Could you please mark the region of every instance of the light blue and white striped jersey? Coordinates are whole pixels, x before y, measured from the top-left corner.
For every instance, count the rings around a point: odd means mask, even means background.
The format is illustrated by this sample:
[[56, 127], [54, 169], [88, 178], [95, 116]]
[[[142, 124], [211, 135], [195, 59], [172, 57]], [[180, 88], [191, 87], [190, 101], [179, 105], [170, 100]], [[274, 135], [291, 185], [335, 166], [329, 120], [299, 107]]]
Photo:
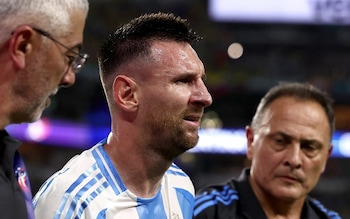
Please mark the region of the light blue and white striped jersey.
[[123, 219], [192, 219], [194, 203], [194, 187], [189, 177], [179, 167], [174, 164], [167, 170], [163, 177], [161, 184], [161, 188], [155, 196], [151, 198], [139, 198], [126, 188], [106, 152], [102, 146], [107, 140], [105, 139], [92, 148], [72, 158], [63, 168], [48, 179], [41, 187], [33, 200], [34, 209], [36, 218], [41, 219], [85, 218], [102, 219], [106, 218], [110, 219], [114, 218]]

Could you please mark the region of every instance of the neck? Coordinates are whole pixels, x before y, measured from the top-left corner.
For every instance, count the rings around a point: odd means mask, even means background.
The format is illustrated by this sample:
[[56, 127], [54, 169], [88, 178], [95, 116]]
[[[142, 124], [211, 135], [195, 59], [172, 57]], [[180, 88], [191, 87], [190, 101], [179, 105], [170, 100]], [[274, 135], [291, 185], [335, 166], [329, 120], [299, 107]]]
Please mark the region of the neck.
[[121, 141], [118, 137], [118, 135], [111, 133], [105, 146], [105, 149], [122, 179], [125, 186], [138, 197], [146, 198], [153, 197], [158, 191], [165, 172], [170, 166], [171, 162], [162, 159], [150, 150], [143, 150], [144, 143], [141, 145], [134, 141]]

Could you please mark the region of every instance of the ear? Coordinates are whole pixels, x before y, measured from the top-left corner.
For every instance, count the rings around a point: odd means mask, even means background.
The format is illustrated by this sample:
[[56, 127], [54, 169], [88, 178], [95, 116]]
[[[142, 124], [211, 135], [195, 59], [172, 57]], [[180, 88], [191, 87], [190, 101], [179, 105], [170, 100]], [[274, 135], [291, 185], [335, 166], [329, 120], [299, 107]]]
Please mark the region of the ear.
[[324, 172], [326, 167], [327, 161], [331, 154], [333, 149], [333, 145], [331, 144], [329, 147], [327, 154], [328, 152], [327, 156], [328, 155], [327, 159], [324, 163], [323, 169], [322, 170], [322, 174]]
[[249, 160], [252, 160], [253, 154], [253, 146], [252, 146], [254, 139], [254, 134], [253, 130], [251, 126], [246, 126], [246, 131], [247, 147], [247, 151], [246, 155]]
[[117, 105], [121, 108], [127, 111], [133, 111], [137, 110], [138, 106], [138, 99], [136, 91], [137, 89], [137, 85], [132, 79], [127, 76], [123, 75], [118, 75], [115, 79], [113, 85], [113, 91], [114, 99]]
[[29, 26], [25, 25], [16, 29], [12, 34], [9, 44], [9, 48], [8, 48], [11, 59], [13, 62], [16, 68], [21, 69], [25, 68], [26, 60], [26, 55], [32, 52], [32, 39], [34, 34], [35, 34], [33, 29]]
[[328, 156], [329, 158], [331, 154], [333, 149], [333, 144], [330, 144], [328, 151]]

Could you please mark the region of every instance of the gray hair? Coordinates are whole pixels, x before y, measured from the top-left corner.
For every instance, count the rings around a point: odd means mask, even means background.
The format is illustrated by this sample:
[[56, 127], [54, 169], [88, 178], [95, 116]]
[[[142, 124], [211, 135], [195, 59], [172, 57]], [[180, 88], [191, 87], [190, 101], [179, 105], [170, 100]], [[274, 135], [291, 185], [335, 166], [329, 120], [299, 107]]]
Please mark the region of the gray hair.
[[255, 114], [252, 121], [252, 127], [254, 131], [257, 131], [260, 125], [262, 116], [266, 108], [275, 100], [282, 97], [291, 97], [296, 99], [309, 101], [313, 101], [319, 104], [324, 110], [327, 116], [328, 121], [330, 126], [330, 136], [332, 136], [334, 132], [335, 128], [335, 119], [333, 107], [333, 100], [327, 93], [308, 83], [288, 82], [280, 82], [279, 84], [271, 88], [265, 95], [261, 100], [258, 106]]
[[51, 34], [57, 35], [59, 32], [62, 36], [68, 32], [70, 23], [71, 15], [76, 11], [80, 11], [87, 14], [89, 7], [88, 0], [0, 0], [0, 29], [1, 33], [0, 38], [0, 44], [4, 43], [9, 38], [12, 31], [21, 25], [28, 25], [43, 29]]

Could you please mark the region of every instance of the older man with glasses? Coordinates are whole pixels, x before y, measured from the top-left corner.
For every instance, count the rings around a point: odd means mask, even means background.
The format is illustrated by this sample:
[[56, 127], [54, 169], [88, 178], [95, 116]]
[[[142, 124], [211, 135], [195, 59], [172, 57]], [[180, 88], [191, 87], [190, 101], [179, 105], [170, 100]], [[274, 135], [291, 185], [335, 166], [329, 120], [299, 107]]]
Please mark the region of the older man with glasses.
[[58, 1], [38, 0], [0, 0], [0, 28], [1, 32], [0, 39], [0, 91], [1, 95], [0, 118], [0, 206], [1, 218], [34, 218], [31, 191], [24, 163], [17, 150], [20, 143], [9, 136], [5, 129], [7, 125], [15, 123], [32, 122], [40, 118], [44, 109], [50, 105], [50, 97], [56, 94], [59, 88], [71, 86], [75, 83], [76, 74], [83, 66], [89, 55], [80, 53], [83, 37], [83, 31], [89, 7], [88, 0], [62, 0]]

